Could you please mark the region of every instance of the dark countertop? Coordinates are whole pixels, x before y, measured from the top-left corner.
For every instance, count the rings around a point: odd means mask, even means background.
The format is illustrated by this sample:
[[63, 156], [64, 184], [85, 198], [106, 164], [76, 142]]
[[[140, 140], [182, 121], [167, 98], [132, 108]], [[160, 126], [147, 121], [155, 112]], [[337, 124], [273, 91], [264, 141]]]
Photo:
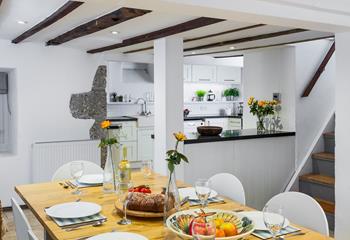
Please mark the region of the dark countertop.
[[188, 121], [201, 120], [203, 121], [208, 118], [242, 118], [242, 116], [236, 115], [205, 115], [201, 116], [192, 116], [186, 117], [185, 116], [184, 121]]
[[277, 131], [271, 132], [269, 131], [261, 133], [258, 133], [256, 129], [243, 129], [241, 130], [231, 130], [223, 131], [220, 135], [216, 136], [201, 136], [197, 133], [186, 133], [187, 139], [184, 143], [185, 144], [205, 143], [208, 142], [228, 141], [241, 140], [248, 139], [267, 138], [276, 137], [295, 136], [295, 132], [291, 132]]
[[106, 119], [113, 122], [114, 121], [122, 122], [125, 121], [137, 121], [137, 118], [133, 117], [125, 116], [119, 116], [115, 117], [111, 117]]

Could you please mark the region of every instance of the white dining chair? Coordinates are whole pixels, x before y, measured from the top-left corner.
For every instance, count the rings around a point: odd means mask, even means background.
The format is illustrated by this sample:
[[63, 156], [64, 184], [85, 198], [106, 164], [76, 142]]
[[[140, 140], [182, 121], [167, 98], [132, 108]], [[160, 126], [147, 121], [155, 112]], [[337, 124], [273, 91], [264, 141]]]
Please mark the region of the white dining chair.
[[[51, 181], [59, 181], [71, 178], [70, 167], [71, 162], [70, 162], [68, 163], [67, 163], [58, 168], [53, 175]], [[72, 161], [75, 162], [82, 162], [84, 165], [84, 174], [103, 174], [103, 169], [98, 165], [92, 162], [88, 161], [79, 160], [77, 161]]]
[[19, 240], [29, 240], [28, 231], [31, 230], [31, 227], [24, 213], [17, 202], [14, 198], [11, 198], [12, 209], [14, 217], [15, 226], [16, 234], [16, 238]]
[[329, 231], [328, 222], [324, 211], [320, 205], [316, 200], [309, 196], [303, 193], [297, 192], [285, 192], [277, 195], [273, 197], [268, 201], [267, 205], [278, 205], [282, 207], [282, 212], [285, 217], [292, 222], [310, 229], [318, 232], [324, 235], [329, 236]]
[[39, 240], [39, 239], [34, 233], [32, 230], [29, 230], [28, 233], [29, 240]]
[[245, 193], [243, 185], [237, 177], [231, 174], [227, 173], [218, 173], [210, 178], [211, 186], [218, 194], [225, 196], [231, 199], [244, 205], [245, 205], [246, 202], [245, 197]]

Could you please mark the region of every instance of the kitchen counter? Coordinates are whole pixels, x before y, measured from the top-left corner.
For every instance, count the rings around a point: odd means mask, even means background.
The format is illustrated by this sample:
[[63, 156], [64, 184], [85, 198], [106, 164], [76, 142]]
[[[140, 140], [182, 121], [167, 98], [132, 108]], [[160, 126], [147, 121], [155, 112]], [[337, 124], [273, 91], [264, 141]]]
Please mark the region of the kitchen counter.
[[129, 121], [135, 121], [139, 120], [135, 117], [123, 116], [119, 116], [115, 117], [110, 117], [106, 119], [113, 122], [114, 121], [118, 122]]
[[204, 121], [205, 119], [212, 118], [241, 118], [244, 116], [234, 115], [205, 115], [201, 116], [189, 116], [184, 118], [184, 121], [191, 121], [200, 120]]
[[295, 170], [295, 132], [273, 132], [257, 133], [257, 129], [244, 129], [238, 130], [224, 131], [220, 136], [208, 137], [201, 137], [196, 134], [187, 134], [188, 139], [183, 146], [183, 152], [189, 160], [189, 164], [182, 164], [178, 166], [176, 172], [186, 183], [193, 184], [200, 178], [208, 179], [215, 174], [220, 173], [230, 173], [236, 176], [243, 184], [245, 191], [247, 205], [258, 209], [262, 209], [268, 200], [285, 189]]
[[204, 143], [209, 142], [230, 141], [239, 140], [250, 139], [267, 138], [280, 137], [291, 136], [295, 136], [295, 132], [279, 131], [268, 131], [260, 133], [258, 133], [256, 129], [244, 129], [240, 130], [231, 130], [223, 131], [220, 135], [216, 136], [201, 136], [197, 133], [186, 133], [187, 139], [184, 143], [187, 144]]

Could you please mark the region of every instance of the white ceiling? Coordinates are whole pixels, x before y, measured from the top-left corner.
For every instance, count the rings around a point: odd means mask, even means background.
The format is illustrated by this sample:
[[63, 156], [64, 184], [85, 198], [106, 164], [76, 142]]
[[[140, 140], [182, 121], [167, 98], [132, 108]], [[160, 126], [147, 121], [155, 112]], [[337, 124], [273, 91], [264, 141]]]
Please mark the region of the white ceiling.
[[[64, 46], [86, 50], [97, 48], [117, 43], [125, 39], [188, 21], [197, 17], [169, 13], [169, 9], [165, 11], [158, 10], [130, 20], [101, 31], [61, 44]], [[0, 10], [0, 39], [12, 40], [47, 17], [64, 4], [68, 0], [3, 0]], [[127, 5], [131, 0], [120, 1], [110, 0], [84, 0], [85, 3], [63, 18], [45, 29], [23, 41], [26, 42], [37, 42], [45, 44], [45, 42], [71, 29], [98, 17]], [[269, 33], [287, 30], [291, 28], [270, 25], [261, 27], [185, 43], [185, 48], [198, 46], [217, 42], [237, 39], [252, 36]], [[276, 44], [283, 42], [289, 42], [333, 35], [330, 33], [311, 31], [284, 36], [238, 44], [235, 45], [235, 51], [240, 48], [248, 48], [256, 46]], [[226, 21], [182, 33], [177, 35], [187, 39], [253, 25], [259, 23], [246, 23], [234, 21]], [[110, 51], [118, 53], [152, 46], [152, 41], [143, 43]], [[230, 46], [225, 46], [199, 51], [195, 53], [205, 53], [228, 50]], [[29, 23], [22, 25], [17, 23], [18, 19]], [[111, 31], [119, 31], [118, 35], [111, 34]], [[144, 51], [141, 53], [152, 53], [152, 51]]]

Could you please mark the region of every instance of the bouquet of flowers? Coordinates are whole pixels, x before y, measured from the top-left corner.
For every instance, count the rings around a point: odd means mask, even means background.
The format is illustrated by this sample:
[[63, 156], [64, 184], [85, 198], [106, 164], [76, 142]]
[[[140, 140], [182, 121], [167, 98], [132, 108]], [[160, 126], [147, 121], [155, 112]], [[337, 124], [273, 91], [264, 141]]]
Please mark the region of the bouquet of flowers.
[[251, 96], [248, 100], [248, 105], [250, 109], [250, 113], [257, 116], [258, 120], [257, 125], [257, 129], [258, 131], [265, 130], [263, 122], [265, 117], [269, 115], [274, 115], [276, 111], [276, 107], [279, 103], [278, 101], [274, 100], [270, 101], [264, 100], [258, 100]]

